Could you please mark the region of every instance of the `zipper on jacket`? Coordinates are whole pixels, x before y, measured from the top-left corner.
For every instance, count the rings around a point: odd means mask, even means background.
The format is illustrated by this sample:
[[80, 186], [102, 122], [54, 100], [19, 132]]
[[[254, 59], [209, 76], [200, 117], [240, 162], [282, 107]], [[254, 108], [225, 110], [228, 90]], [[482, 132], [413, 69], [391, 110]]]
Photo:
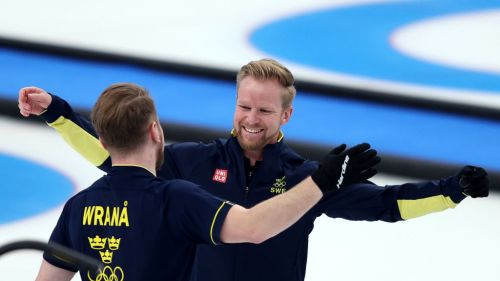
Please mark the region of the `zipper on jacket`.
[[249, 198], [248, 197], [249, 191], [249, 186], [251, 181], [252, 175], [252, 171], [251, 169], [248, 173], [248, 177], [247, 184], [245, 187], [245, 199]]

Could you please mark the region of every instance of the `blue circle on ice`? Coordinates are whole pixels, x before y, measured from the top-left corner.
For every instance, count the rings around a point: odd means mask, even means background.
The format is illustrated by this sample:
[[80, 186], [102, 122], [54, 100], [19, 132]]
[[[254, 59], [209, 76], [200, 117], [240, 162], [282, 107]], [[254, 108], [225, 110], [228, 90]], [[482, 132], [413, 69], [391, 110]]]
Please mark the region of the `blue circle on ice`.
[[261, 50], [278, 58], [326, 71], [381, 80], [440, 87], [485, 91], [500, 93], [500, 80], [498, 74], [456, 68], [429, 62], [405, 55], [392, 46], [390, 37], [395, 30], [413, 23], [446, 16], [490, 10], [499, 10], [500, 4], [496, 1], [479, 0], [473, 1], [429, 0], [431, 1], [397, 1], [338, 7], [295, 15], [265, 24], [252, 33], [250, 39], [251, 43]]
[[73, 193], [74, 189], [74, 185], [67, 177], [56, 171], [50, 168], [31, 161], [0, 153], [0, 165], [1, 163], [0, 175], [2, 182], [0, 201], [1, 210], [0, 213], [0, 224], [11, 222], [32, 216], [48, 210], [64, 203]]

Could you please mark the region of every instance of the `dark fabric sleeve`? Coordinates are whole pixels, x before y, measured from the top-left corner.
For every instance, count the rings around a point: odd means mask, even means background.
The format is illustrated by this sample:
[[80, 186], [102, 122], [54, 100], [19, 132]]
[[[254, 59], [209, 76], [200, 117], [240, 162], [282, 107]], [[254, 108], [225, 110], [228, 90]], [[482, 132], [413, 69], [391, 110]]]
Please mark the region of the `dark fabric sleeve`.
[[101, 145], [98, 139], [98, 137], [90, 121], [85, 117], [75, 112], [67, 102], [59, 97], [51, 94], [52, 98], [52, 102], [47, 109], [40, 117], [58, 132], [65, 142], [69, 145], [83, 157], [103, 171], [108, 172], [111, 168], [111, 160], [108, 153]]
[[413, 218], [455, 207], [461, 201], [466, 197], [461, 192], [455, 177], [451, 177], [446, 179], [414, 183], [407, 183], [400, 185], [395, 185], [382, 187], [371, 183], [364, 183], [347, 186], [335, 193], [328, 194], [318, 203], [317, 208], [332, 218], [342, 218], [350, 220], [360, 220], [373, 221], [380, 220], [390, 222], [394, 222]]
[[44, 113], [40, 116], [44, 121], [48, 123], [52, 123], [62, 116], [73, 121], [76, 124], [90, 134], [96, 138], [98, 138], [97, 134], [94, 129], [89, 119], [78, 113], [74, 112], [73, 108], [68, 104], [68, 102], [56, 95], [50, 94], [52, 97], [52, 102]]
[[[49, 241], [52, 243], [56, 243], [69, 248], [74, 249], [70, 242], [68, 230], [69, 219], [70, 207], [71, 201], [68, 201], [64, 207], [62, 212], [54, 229], [50, 237]], [[75, 272], [79, 271], [77, 267], [61, 258], [51, 254], [47, 252], [44, 252], [43, 257], [47, 262], [55, 266], [69, 271]]]
[[225, 219], [229, 210], [233, 205], [231, 202], [221, 200], [205, 191], [201, 187], [186, 181], [177, 180], [170, 184], [176, 185], [171, 190], [171, 195], [170, 205], [167, 210], [172, 229], [178, 239], [186, 240], [197, 243], [202, 243], [216, 245], [221, 244], [220, 233]]

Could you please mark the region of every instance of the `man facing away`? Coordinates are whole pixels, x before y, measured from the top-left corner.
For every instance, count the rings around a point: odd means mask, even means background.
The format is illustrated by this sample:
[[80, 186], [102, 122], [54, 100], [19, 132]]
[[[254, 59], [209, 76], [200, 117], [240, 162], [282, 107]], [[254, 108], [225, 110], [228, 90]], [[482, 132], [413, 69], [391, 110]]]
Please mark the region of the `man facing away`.
[[[197, 243], [216, 245], [223, 243], [238, 243], [243, 242], [260, 243], [284, 230], [296, 221], [321, 198], [326, 191], [335, 191], [340, 177], [345, 177], [346, 182], [355, 182], [365, 180], [377, 172], [372, 167], [380, 161], [375, 152], [366, 143], [344, 151], [334, 150], [326, 157], [322, 167], [309, 177], [302, 181], [291, 191], [261, 203], [250, 209], [214, 197], [195, 184], [182, 180], [164, 180], [156, 177], [156, 170], [161, 166], [164, 159], [164, 138], [153, 101], [144, 88], [133, 84], [122, 83], [109, 86], [100, 96], [92, 112], [92, 121], [101, 143], [111, 156], [112, 165], [107, 174], [86, 189], [73, 196], [66, 205], [49, 240], [102, 260], [105, 266], [99, 273], [80, 272], [82, 280], [189, 280]], [[58, 256], [46, 252], [36, 281], [70, 280], [79, 269]], [[341, 173], [345, 157], [351, 158], [352, 171]]]
[[[158, 176], [167, 179], [185, 179], [198, 184], [212, 194], [246, 207], [251, 207], [267, 199], [292, 190], [293, 186], [305, 179], [318, 168], [318, 163], [304, 159], [288, 146], [280, 129], [290, 120], [293, 112], [293, 100], [296, 94], [293, 75], [286, 67], [271, 58], [249, 62], [241, 68], [237, 76], [237, 92], [232, 135], [227, 139], [218, 139], [209, 144], [195, 143], [181, 143], [165, 146], [165, 163], [158, 171]], [[359, 183], [339, 190], [335, 195], [326, 195], [294, 225], [279, 235], [259, 245], [249, 244], [224, 245], [217, 247], [197, 245], [193, 280], [239, 281], [268, 280], [302, 281], [305, 277], [309, 236], [316, 218], [323, 214], [333, 218], [356, 220], [398, 222], [454, 207], [466, 197], [483, 197], [488, 195], [489, 185], [486, 173], [482, 168], [467, 166], [454, 176], [438, 180], [389, 186], [378, 186], [370, 182]], [[71, 146], [96, 166], [105, 171], [111, 169], [108, 152], [99, 145], [95, 131], [86, 119], [74, 113], [68, 102], [37, 88], [29, 91], [21, 91], [19, 98], [20, 113], [26, 116], [31, 114], [40, 115], [51, 126], [56, 129]], [[322, 125], [320, 120], [316, 120], [318, 125], [328, 129], [328, 123]]]

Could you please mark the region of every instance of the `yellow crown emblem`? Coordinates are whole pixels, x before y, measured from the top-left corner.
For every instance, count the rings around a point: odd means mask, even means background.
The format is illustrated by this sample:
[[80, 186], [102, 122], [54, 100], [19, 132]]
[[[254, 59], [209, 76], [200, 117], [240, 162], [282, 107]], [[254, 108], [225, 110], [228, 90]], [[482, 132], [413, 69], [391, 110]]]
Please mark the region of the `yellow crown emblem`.
[[106, 242], [107, 238], [102, 238], [97, 235], [93, 238], [89, 237], [88, 238], [90, 245], [91, 248], [97, 250], [104, 249]]
[[108, 264], [112, 262], [113, 254], [113, 252], [109, 252], [107, 249], [106, 252], [99, 251], [101, 258], [102, 262]]
[[112, 237], [108, 239], [108, 245], [110, 250], [117, 250], [119, 248], [120, 244], [121, 238], [116, 239], [113, 235]]

